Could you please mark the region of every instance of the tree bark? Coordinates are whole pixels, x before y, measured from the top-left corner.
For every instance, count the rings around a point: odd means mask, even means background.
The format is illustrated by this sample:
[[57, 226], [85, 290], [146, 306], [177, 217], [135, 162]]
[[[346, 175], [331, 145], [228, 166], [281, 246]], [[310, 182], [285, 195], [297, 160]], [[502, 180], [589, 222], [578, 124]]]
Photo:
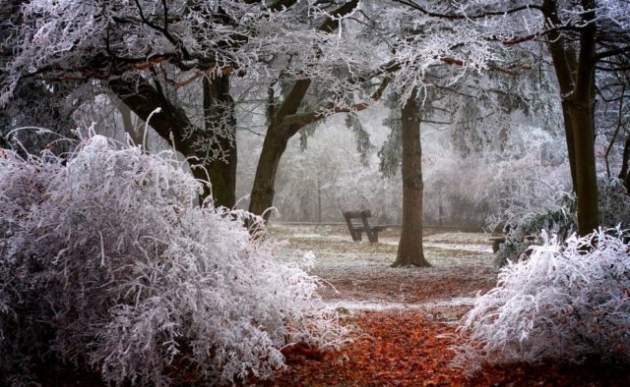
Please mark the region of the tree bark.
[[[575, 51], [560, 32], [555, 31], [549, 34], [547, 44], [551, 56], [561, 95], [561, 105], [565, 130], [565, 136], [572, 180], [573, 191], [577, 193], [577, 183], [574, 140], [574, 131], [570, 114], [568, 96], [572, 93], [574, 86], [574, 77], [577, 70], [576, 55]], [[560, 21], [557, 10], [557, 5], [555, 0], [545, 0], [543, 3], [543, 12], [546, 18], [554, 25], [559, 25]]]
[[222, 159], [214, 159], [205, 163], [206, 168], [209, 175], [212, 187], [212, 194], [215, 206], [224, 206], [232, 209], [236, 201], [235, 191], [236, 187], [237, 153], [235, 108], [233, 99], [230, 93], [230, 80], [228, 75], [222, 75], [211, 79], [203, 78], [203, 91], [204, 119], [206, 132], [217, 132], [216, 142], [212, 145], [226, 156]]
[[431, 265], [424, 259], [422, 240], [423, 204], [422, 157], [420, 135], [421, 115], [417, 99], [417, 91], [414, 90], [402, 109], [401, 121], [402, 141], [402, 170], [403, 188], [402, 221], [401, 235], [396, 259], [392, 266], [396, 267], [405, 266], [417, 266], [426, 267]]
[[283, 154], [286, 148], [289, 138], [280, 127], [271, 125], [268, 129], [267, 133], [265, 137], [257, 168], [250, 199], [249, 211], [254, 214], [263, 216], [265, 220], [269, 219], [270, 214], [267, 210], [271, 208], [273, 204], [275, 181], [280, 161]]
[[[596, 25], [593, 21], [595, 15], [593, 11], [584, 13], [583, 17], [585, 26], [580, 31], [580, 47], [577, 55], [569, 42], [558, 31], [548, 34], [548, 45], [559, 84], [562, 101], [562, 105], [566, 136], [573, 186], [577, 199], [578, 234], [585, 235], [593, 231], [599, 224], [598, 192], [595, 162], [594, 139], [594, 117], [593, 113], [594, 93], [594, 85]], [[556, 0], [544, 0], [543, 5], [543, 12], [546, 18], [555, 26], [560, 25], [558, 14], [557, 4]], [[582, 0], [583, 9], [593, 9], [594, 5], [592, 0]]]
[[628, 166], [630, 159], [630, 135], [626, 137], [623, 152], [623, 157], [621, 169], [618, 178], [622, 180], [629, 194], [630, 194], [630, 175], [628, 172]]
[[[118, 97], [125, 104], [141, 119], [146, 122], [151, 114], [158, 108], [162, 109], [151, 116], [149, 124], [161, 137], [174, 146], [175, 150], [181, 153], [186, 157], [193, 157], [200, 161], [188, 160], [194, 177], [205, 182], [210, 178], [211, 168], [210, 163], [202, 160], [207, 159], [206, 154], [201, 152], [195, 145], [207, 133], [199, 128], [194, 127], [184, 110], [172, 104], [159, 88], [154, 87], [145, 79], [139, 76], [135, 76], [130, 79], [117, 78], [109, 81], [109, 87]], [[200, 198], [201, 202], [213, 192], [205, 185]], [[215, 201], [215, 206], [223, 203]]]
[[578, 235], [584, 235], [589, 234], [599, 226], [598, 191], [595, 165], [594, 142], [592, 119], [592, 105], [588, 101], [577, 101], [573, 102], [570, 111], [573, 128], [575, 129], [574, 136], [574, 143], [576, 167], [577, 189], [577, 197]]
[[283, 124], [283, 120], [286, 116], [291, 115], [296, 113], [311, 83], [309, 79], [297, 81], [279, 108], [272, 117], [266, 133], [257, 167], [250, 198], [249, 211], [257, 215], [264, 215], [265, 220], [268, 220], [270, 213], [267, 209], [271, 208], [273, 204], [275, 181], [280, 160], [286, 148], [289, 139], [298, 132], [301, 127], [300, 125], [287, 126]]
[[578, 235], [584, 235], [589, 234], [599, 226], [599, 206], [594, 141], [595, 132], [593, 110], [594, 106], [595, 42], [596, 37], [595, 5], [593, 0], [582, 0], [584, 9], [593, 11], [583, 13], [583, 19], [586, 25], [580, 32], [580, 50], [578, 58], [578, 65], [573, 94], [570, 99], [570, 108], [574, 137], [574, 145], [576, 166], [577, 193]]

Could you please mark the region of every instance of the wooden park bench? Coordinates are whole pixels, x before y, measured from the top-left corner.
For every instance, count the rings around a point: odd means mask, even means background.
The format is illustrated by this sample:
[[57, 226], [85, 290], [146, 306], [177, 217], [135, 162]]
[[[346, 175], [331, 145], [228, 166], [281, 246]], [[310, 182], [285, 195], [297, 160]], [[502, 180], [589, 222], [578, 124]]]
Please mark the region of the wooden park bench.
[[362, 240], [362, 233], [365, 232], [368, 237], [368, 240], [372, 243], [378, 243], [378, 233], [388, 227], [381, 225], [370, 225], [369, 218], [372, 216], [370, 210], [363, 210], [361, 211], [346, 211], [342, 213], [344, 217], [353, 241], [357, 242]]

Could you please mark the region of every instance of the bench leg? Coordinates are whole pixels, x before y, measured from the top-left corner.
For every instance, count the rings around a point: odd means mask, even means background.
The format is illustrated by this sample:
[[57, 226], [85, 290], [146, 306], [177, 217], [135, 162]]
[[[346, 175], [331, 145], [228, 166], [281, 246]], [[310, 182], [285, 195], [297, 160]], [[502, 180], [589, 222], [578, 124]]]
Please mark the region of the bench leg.
[[367, 231], [370, 243], [378, 243], [378, 231], [371, 230], [373, 231]]

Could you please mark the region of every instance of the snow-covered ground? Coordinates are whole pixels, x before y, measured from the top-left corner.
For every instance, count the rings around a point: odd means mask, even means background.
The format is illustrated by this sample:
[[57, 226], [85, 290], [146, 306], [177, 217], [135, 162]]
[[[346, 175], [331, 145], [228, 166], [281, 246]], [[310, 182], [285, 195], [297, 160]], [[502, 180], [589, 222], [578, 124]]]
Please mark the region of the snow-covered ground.
[[391, 264], [396, 256], [399, 230], [393, 229], [387, 230], [381, 235], [379, 244], [371, 244], [366, 241], [353, 242], [344, 226], [303, 226], [277, 224], [270, 227], [275, 255], [280, 260], [291, 262], [300, 262], [305, 254], [312, 253], [315, 257], [314, 265], [310, 270], [312, 274], [319, 276], [326, 285], [319, 291], [328, 304], [340, 310], [351, 312], [359, 310], [391, 310], [420, 309], [428, 311], [467, 307], [479, 291], [485, 291], [494, 286], [496, 279], [496, 270], [492, 264], [493, 256], [488, 234], [479, 233], [427, 230], [424, 239], [425, 258], [433, 265], [428, 268], [392, 268]]

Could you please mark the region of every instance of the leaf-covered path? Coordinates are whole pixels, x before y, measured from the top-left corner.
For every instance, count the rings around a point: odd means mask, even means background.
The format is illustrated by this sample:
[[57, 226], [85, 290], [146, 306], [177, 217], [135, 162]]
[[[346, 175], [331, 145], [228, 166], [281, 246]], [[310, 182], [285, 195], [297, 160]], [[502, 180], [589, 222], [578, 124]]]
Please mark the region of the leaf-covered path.
[[287, 368], [262, 386], [536, 386], [630, 386], [630, 374], [622, 368], [590, 362], [581, 366], [564, 366], [556, 364], [545, 364], [537, 366], [511, 365], [483, 368], [472, 376], [452, 366], [453, 346], [457, 344], [456, 322], [468, 309], [476, 294], [492, 288], [496, 282], [496, 270], [492, 264], [493, 257], [487, 235], [482, 233], [438, 233], [431, 229], [424, 237], [426, 256], [433, 268], [390, 268], [396, 253], [396, 231], [390, 231], [383, 236], [380, 244], [352, 243], [343, 227], [281, 226], [272, 227], [274, 238], [279, 241], [277, 252], [281, 259], [294, 259], [303, 252], [312, 251], [317, 258], [311, 272], [319, 276], [329, 285], [320, 293], [326, 302], [343, 314], [343, 323], [356, 328], [357, 337], [338, 351], [322, 353], [302, 346], [286, 348]]
[[630, 386], [630, 376], [625, 369], [591, 363], [583, 366], [568, 367], [546, 364], [536, 367], [513, 365], [501, 367], [486, 367], [472, 377], [465, 376], [461, 370], [450, 366], [454, 354], [450, 347], [456, 342], [454, 325], [440, 319], [430, 318], [425, 312], [363, 312], [345, 320], [346, 324], [354, 324], [363, 333], [357, 339], [337, 352], [322, 353], [302, 347], [285, 350], [288, 366], [286, 371], [279, 373], [275, 380], [261, 384], [266, 387], [297, 386], [321, 387], [326, 386], [449, 386], [572, 386]]

